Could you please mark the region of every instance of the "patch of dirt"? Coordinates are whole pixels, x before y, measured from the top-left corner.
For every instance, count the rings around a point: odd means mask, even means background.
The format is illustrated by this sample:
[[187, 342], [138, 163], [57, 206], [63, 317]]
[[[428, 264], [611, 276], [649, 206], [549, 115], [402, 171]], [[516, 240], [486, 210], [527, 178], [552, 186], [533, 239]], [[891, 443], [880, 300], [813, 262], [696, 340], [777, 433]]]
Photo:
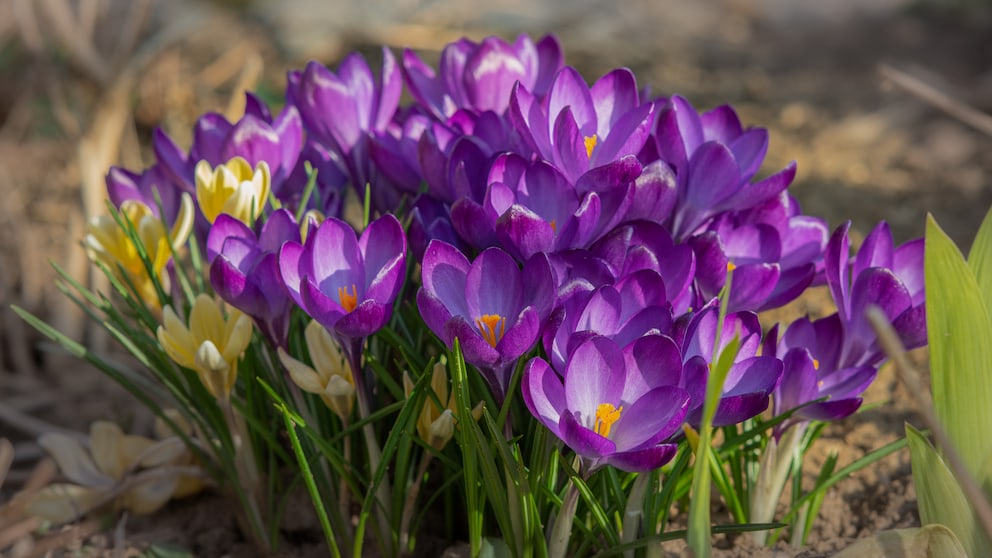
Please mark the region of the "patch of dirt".
[[[149, 161], [150, 128], [158, 124], [185, 146], [193, 119], [206, 110], [236, 111], [241, 87], [256, 87], [279, 98], [285, 71], [304, 66], [306, 54], [330, 63], [351, 48], [369, 49], [378, 42], [434, 49], [461, 35], [559, 33], [567, 58], [591, 80], [617, 65], [629, 66], [656, 93], [681, 93], [698, 108], [733, 103], [746, 123], [770, 129], [769, 173], [796, 159], [800, 170], [792, 190], [807, 213], [824, 217], [833, 226], [851, 218], [855, 234], [865, 234], [878, 220], [888, 220], [898, 242], [922, 235], [926, 212], [932, 212], [956, 241], [965, 248], [992, 201], [992, 139], [897, 88], [883, 86], [877, 67], [888, 63], [981, 110], [992, 111], [991, 11], [986, 4], [887, 0], [799, 3], [777, 0], [684, 3], [673, 0], [635, 0], [617, 8], [596, 2], [539, 1], [536, 12], [513, 0], [473, 2], [474, 12], [451, 0], [400, 3], [369, 18], [354, 10], [333, 13], [317, 0], [296, 0], [277, 17], [264, 3], [191, 1], [151, 1], [145, 24], [127, 27], [129, 2], [112, 1], [100, 18], [82, 20], [77, 29], [99, 38], [111, 29], [118, 41], [93, 40], [96, 55], [106, 60], [104, 74], [49, 21], [51, 15], [28, 3], [0, 3], [0, 97], [0, 401], [0, 435], [15, 442], [15, 463], [0, 496], [0, 503], [25, 480], [41, 453], [33, 439], [43, 430], [57, 427], [82, 431], [94, 419], [112, 419], [146, 429], [150, 419], [125, 394], [93, 370], [55, 351], [8, 309], [16, 303], [100, 351], [110, 345], [54, 287], [56, 275], [47, 262], [57, 262], [70, 276], [89, 282], [88, 264], [79, 246], [86, 217], [101, 211], [102, 177], [91, 170], [119, 163], [134, 169]], [[901, 451], [841, 482], [828, 493], [806, 548], [754, 548], [747, 536], [718, 540], [719, 556], [825, 556], [879, 530], [918, 525], [907, 451]], [[150, 518], [130, 518], [117, 531], [133, 552], [150, 544], [175, 544], [200, 556], [251, 555], [219, 498], [201, 497], [176, 503]], [[903, 422], [918, 424], [909, 395], [887, 367], [866, 395], [871, 409], [829, 427], [805, 466], [810, 481], [830, 451], [838, 451], [840, 467], [903, 435]], [[290, 536], [286, 556], [321, 555], [320, 539]], [[97, 556], [115, 547], [114, 532], [107, 531], [81, 545]], [[797, 304], [796, 308], [824, 313], [822, 293]], [[124, 107], [109, 94], [126, 74]], [[112, 116], [123, 114], [123, 123], [114, 128]]]

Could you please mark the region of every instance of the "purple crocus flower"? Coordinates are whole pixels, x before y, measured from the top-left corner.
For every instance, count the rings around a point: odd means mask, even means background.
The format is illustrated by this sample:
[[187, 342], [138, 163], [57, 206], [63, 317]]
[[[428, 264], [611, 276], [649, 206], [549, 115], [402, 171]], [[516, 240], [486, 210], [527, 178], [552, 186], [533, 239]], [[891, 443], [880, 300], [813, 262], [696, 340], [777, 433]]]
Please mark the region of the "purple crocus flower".
[[689, 394], [677, 386], [681, 375], [680, 355], [675, 345], [668, 337], [653, 335], [638, 339], [624, 350], [607, 337], [592, 337], [576, 348], [560, 374], [539, 357], [527, 362], [521, 387], [524, 400], [532, 414], [582, 458], [582, 472], [588, 474], [607, 464], [631, 472], [649, 471], [661, 466], [674, 457], [677, 445], [663, 442], [678, 433], [689, 406]]
[[[714, 427], [735, 424], [757, 415], [768, 408], [771, 393], [780, 381], [783, 371], [783, 363], [773, 356], [756, 356], [761, 342], [761, 327], [756, 314], [749, 312], [735, 312], [726, 315], [721, 333], [718, 356], [737, 335], [741, 342], [735, 360], [725, 380], [722, 393], [714, 419]], [[701, 419], [707, 381], [712, 361], [719, 320], [719, 309], [715, 300], [697, 312], [689, 319], [677, 325], [675, 339], [681, 344], [684, 369], [682, 386], [690, 394], [691, 400], [688, 421], [697, 427]]]
[[767, 149], [768, 139], [767, 131], [760, 128], [743, 129], [736, 112], [730, 106], [722, 106], [700, 115], [683, 97], [671, 96], [659, 111], [655, 131], [655, 148], [660, 159], [668, 163], [675, 172], [677, 180], [677, 199], [669, 226], [675, 239], [680, 242], [698, 231], [714, 216], [724, 211], [748, 209], [773, 198], [788, 187], [795, 175], [795, 163], [791, 164], [781, 171], [757, 182], [751, 181], [761, 164]]
[[249, 227], [239, 220], [227, 214], [220, 214], [211, 227], [207, 240], [207, 251], [210, 265], [210, 280], [215, 291], [224, 300], [252, 317], [264, 335], [274, 346], [286, 348], [289, 329], [289, 320], [293, 302], [283, 283], [279, 266], [279, 251], [285, 241], [300, 243], [300, 228], [289, 210], [281, 209], [269, 216], [257, 237]]
[[834, 314], [814, 321], [804, 318], [794, 321], [779, 340], [779, 325], [772, 328], [765, 339], [763, 353], [769, 355], [776, 354], [785, 362], [782, 380], [773, 395], [773, 410], [776, 415], [798, 408], [792, 419], [776, 428], [776, 434], [780, 434], [792, 425], [805, 420], [838, 420], [854, 413], [862, 404], [862, 394], [878, 374], [875, 366], [864, 364], [851, 366], [841, 365], [839, 360], [845, 344], [843, 329], [839, 314]]
[[838, 358], [839, 367], [880, 363], [884, 355], [865, 316], [868, 305], [876, 305], [882, 310], [907, 348], [921, 347], [926, 341], [926, 324], [924, 300], [923, 239], [916, 239], [894, 249], [890, 229], [884, 221], [880, 223], [868, 234], [854, 259], [849, 257], [848, 222], [838, 227], [829, 241], [825, 257], [825, 278], [838, 310], [838, 315], [843, 331], [844, 344]]
[[193, 140], [188, 157], [184, 162], [179, 159], [174, 147], [163, 134], [156, 134], [154, 141], [157, 156], [177, 174], [192, 180], [193, 176], [191, 171], [199, 161], [205, 160], [214, 168], [237, 156], [244, 158], [252, 168], [263, 160], [269, 165], [273, 191], [277, 190], [295, 167], [303, 142], [303, 129], [300, 115], [295, 107], [287, 106], [274, 119], [265, 105], [251, 93], [247, 93], [245, 115], [234, 124], [218, 113], [208, 113], [198, 118], [193, 131]]
[[378, 182], [371, 159], [369, 142], [372, 134], [385, 131], [392, 123], [402, 91], [402, 78], [391, 51], [384, 47], [382, 68], [378, 81], [363, 57], [357, 53], [350, 54], [340, 64], [336, 73], [312, 60], [302, 72], [294, 71], [288, 74], [287, 101], [299, 109], [305, 128], [312, 137], [340, 155], [346, 166], [352, 185], [361, 193], [368, 182], [377, 187]]
[[446, 120], [461, 108], [479, 112], [491, 111], [503, 114], [508, 106], [511, 89], [518, 82], [539, 97], [545, 94], [554, 76], [563, 65], [561, 46], [554, 36], [546, 36], [535, 44], [527, 35], [520, 35], [512, 45], [496, 36], [487, 37], [479, 43], [463, 38], [445, 46], [441, 53], [438, 72], [433, 69], [408, 48], [403, 55], [403, 74], [412, 96], [439, 120]]
[[696, 263], [692, 249], [685, 245], [676, 245], [667, 230], [661, 225], [648, 221], [637, 221], [616, 228], [592, 246], [590, 252], [609, 263], [615, 276], [620, 277], [630, 274], [642, 269], [649, 269], [658, 273], [663, 279], [666, 291], [666, 298], [671, 304], [676, 315], [684, 314], [693, 302], [690, 288], [696, 272]]
[[478, 367], [487, 381], [497, 401], [502, 401], [509, 381], [509, 375], [516, 360], [534, 346], [544, 321], [550, 314], [554, 300], [554, 280], [547, 256], [539, 254], [529, 260], [521, 270], [511, 256], [498, 248], [488, 248], [471, 262], [459, 251], [448, 243], [434, 239], [428, 246], [422, 264], [423, 287], [417, 292], [417, 303], [426, 324], [449, 348], [453, 348], [455, 338], [459, 340], [466, 362]]
[[[551, 162], [574, 184], [578, 183], [581, 176], [593, 168], [636, 165], [636, 157], [648, 139], [653, 118], [654, 104], [641, 102], [634, 75], [629, 69], [617, 69], [605, 75], [590, 88], [575, 68], [565, 67], [556, 76], [544, 100], [520, 84], [514, 87], [508, 113], [518, 132], [542, 158]], [[611, 173], [600, 171], [604, 178]]]
[[543, 336], [543, 345], [552, 365], [557, 370], [564, 370], [566, 360], [573, 350], [586, 339], [593, 336], [603, 336], [613, 339], [620, 347], [625, 347], [636, 339], [650, 333], [669, 334], [672, 324], [671, 308], [665, 297], [665, 285], [660, 275], [650, 269], [642, 269], [623, 277], [615, 285], [604, 285], [588, 292], [575, 292], [561, 302], [561, 306], [556, 311], [555, 327], [546, 327]]
[[688, 243], [694, 250], [697, 262], [696, 283], [701, 299], [706, 300], [717, 295], [726, 282], [728, 264], [734, 264], [734, 275], [730, 295], [729, 308], [734, 311], [743, 309], [761, 311], [782, 306], [799, 296], [813, 281], [818, 265], [822, 266], [822, 254], [827, 242], [828, 230], [824, 220], [799, 214], [798, 204], [783, 191], [779, 196], [747, 211], [720, 214], [708, 227], [707, 231], [689, 238]]
[[[159, 216], [169, 225], [173, 224], [179, 212], [182, 194], [187, 191], [192, 195], [192, 191], [185, 190], [171, 180], [158, 163], [138, 174], [120, 167], [111, 167], [105, 178], [107, 189], [108, 197], [115, 206], [119, 208], [124, 201], [132, 200], [141, 202], [151, 210], [153, 215]], [[159, 207], [156, 197], [161, 201], [161, 209], [165, 215], [159, 215]]]
[[347, 353], [353, 366], [359, 363], [362, 340], [382, 328], [391, 316], [393, 302], [398, 293], [405, 275], [406, 241], [402, 226], [393, 215], [387, 214], [369, 224], [358, 238], [349, 223], [330, 217], [308, 234], [305, 244], [291, 241], [283, 244], [278, 258], [282, 279], [294, 301], [338, 339]]

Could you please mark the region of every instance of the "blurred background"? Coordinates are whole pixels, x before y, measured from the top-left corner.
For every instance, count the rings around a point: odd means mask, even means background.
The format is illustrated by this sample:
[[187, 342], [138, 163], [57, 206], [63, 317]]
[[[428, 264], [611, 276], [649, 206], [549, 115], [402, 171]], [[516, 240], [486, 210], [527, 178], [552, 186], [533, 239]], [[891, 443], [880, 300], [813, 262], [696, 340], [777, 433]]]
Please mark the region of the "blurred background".
[[360, 1], [294, 0], [0, 0], [0, 435], [18, 442], [17, 460], [27, 463], [41, 453], [30, 441], [41, 432], [55, 428], [85, 429], [91, 419], [130, 413], [126, 398], [96, 373], [56, 352], [9, 310], [10, 303], [21, 306], [99, 350], [107, 341], [89, 331], [83, 316], [56, 288], [52, 261], [83, 282], [90, 281], [89, 265], [80, 246], [86, 220], [105, 211], [104, 175], [111, 164], [140, 170], [152, 161], [149, 142], [153, 127], [160, 126], [182, 147], [188, 149], [193, 121], [205, 111], [219, 111], [234, 120], [242, 114], [244, 89], [255, 90], [271, 103], [281, 103], [285, 73], [314, 59], [333, 67], [345, 53], [358, 49], [377, 65], [380, 45], [417, 48], [430, 59], [448, 41], [462, 37], [556, 33], [564, 45], [567, 63], [578, 67], [590, 82], [616, 66], [628, 66], [655, 95], [684, 94], [699, 110], [733, 103], [745, 123], [770, 129], [769, 171], [797, 159], [799, 172], [791, 190], [807, 213], [827, 218], [832, 228], [848, 218], [861, 236], [882, 219], [889, 221], [898, 242], [922, 235], [926, 213], [932, 211], [956, 241], [967, 246], [992, 199], [992, 2], [976, 0], [719, 0], [680, 2], [673, 0], [368, 0]]

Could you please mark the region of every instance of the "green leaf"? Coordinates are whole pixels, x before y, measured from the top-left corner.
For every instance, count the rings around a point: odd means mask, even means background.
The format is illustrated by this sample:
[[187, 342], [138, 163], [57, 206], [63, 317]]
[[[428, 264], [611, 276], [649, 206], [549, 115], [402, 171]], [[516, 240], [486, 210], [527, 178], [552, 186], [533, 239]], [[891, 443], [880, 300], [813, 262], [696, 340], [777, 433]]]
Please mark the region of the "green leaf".
[[907, 424], [906, 430], [910, 451], [914, 484], [916, 489], [921, 521], [924, 525], [937, 523], [945, 525], [953, 531], [965, 548], [969, 556], [992, 556], [992, 545], [984, 535], [971, 508], [956, 479], [940, 455], [921, 432]]
[[[992, 432], [992, 382], [987, 381], [992, 363], [992, 321], [975, 277], [958, 248], [930, 215], [927, 223], [924, 260], [928, 334], [930, 345], [931, 379], [935, 411], [968, 470], [977, 477], [981, 466], [992, 452], [992, 436], [975, 436], [975, 432]], [[975, 255], [976, 264], [985, 261], [983, 249], [980, 245]]]
[[992, 300], [992, 207], [990, 209], [983, 221], [974, 241], [968, 256], [968, 263], [972, 269], [980, 289], [986, 299], [986, 308]]

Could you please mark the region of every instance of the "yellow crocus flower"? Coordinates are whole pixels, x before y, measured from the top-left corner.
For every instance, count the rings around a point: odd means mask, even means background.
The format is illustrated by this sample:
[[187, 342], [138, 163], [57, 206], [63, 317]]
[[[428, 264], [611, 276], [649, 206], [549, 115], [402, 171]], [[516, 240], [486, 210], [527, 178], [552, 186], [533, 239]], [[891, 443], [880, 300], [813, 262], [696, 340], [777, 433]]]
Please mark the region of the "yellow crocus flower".
[[169, 305], [164, 309], [163, 324], [157, 329], [157, 338], [169, 357], [179, 365], [196, 371], [205, 387], [216, 397], [227, 400], [236, 380], [238, 359], [250, 343], [253, 324], [250, 318], [236, 309], [231, 310], [227, 319], [223, 317], [220, 306], [213, 298], [201, 293], [192, 304], [188, 328]]
[[[158, 308], [158, 299], [152, 278], [139, 255], [138, 248], [127, 231], [112, 216], [98, 216], [91, 220], [87, 227], [84, 243], [90, 259], [102, 263], [119, 275], [124, 275], [136, 287], [139, 297], [154, 308]], [[164, 280], [163, 271], [172, 254], [184, 245], [192, 229], [193, 221], [193, 203], [189, 194], [183, 194], [177, 219], [171, 230], [167, 231], [161, 219], [155, 215], [147, 205], [137, 200], [124, 200], [119, 209], [125, 223], [131, 224], [150, 261], [154, 277], [160, 281]]]
[[343, 420], [347, 420], [351, 412], [355, 398], [355, 388], [353, 378], [349, 367], [346, 363], [340, 347], [327, 330], [316, 321], [311, 321], [305, 330], [305, 338], [314, 367], [309, 366], [293, 358], [281, 348], [277, 349], [279, 357], [295, 384], [302, 390], [319, 395], [322, 401]]
[[[417, 421], [417, 427], [418, 433], [423, 440], [437, 450], [442, 450], [453, 436], [456, 423], [456, 399], [454, 393], [449, 393], [447, 369], [443, 363], [436, 363], [433, 369], [431, 380], [431, 387], [439, 402], [444, 405], [443, 409], [435, 402], [434, 398], [428, 397], [424, 404]], [[407, 373], [404, 373], [403, 381], [405, 394], [408, 399], [415, 385]], [[473, 418], [478, 421], [482, 415], [482, 401], [472, 411]]]
[[212, 225], [219, 214], [226, 213], [251, 226], [260, 214], [268, 199], [271, 182], [269, 166], [264, 161], [257, 164], [254, 169], [243, 157], [235, 157], [214, 169], [205, 159], [198, 162], [195, 169], [196, 194], [202, 213]]

